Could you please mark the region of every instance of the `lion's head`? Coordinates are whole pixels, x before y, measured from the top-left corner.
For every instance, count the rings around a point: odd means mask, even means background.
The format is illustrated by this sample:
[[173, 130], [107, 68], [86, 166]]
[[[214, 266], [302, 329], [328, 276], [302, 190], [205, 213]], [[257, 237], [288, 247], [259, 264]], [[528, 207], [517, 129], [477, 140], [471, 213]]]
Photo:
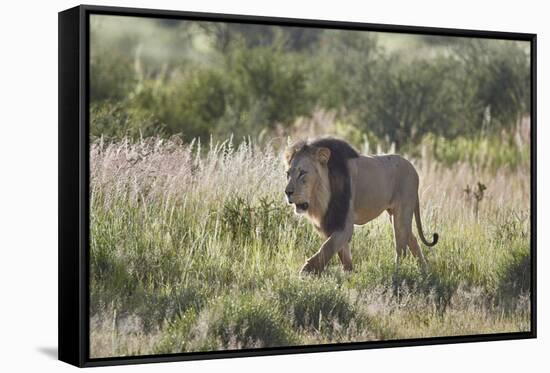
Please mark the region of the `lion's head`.
[[342, 227], [348, 210], [351, 192], [350, 187], [350, 179], [347, 160], [360, 156], [351, 146], [344, 141], [332, 138], [322, 138], [311, 142], [300, 141], [288, 147], [285, 153], [285, 158], [287, 166], [287, 185], [285, 189], [285, 193], [289, 204], [294, 204], [297, 213], [306, 213], [316, 227], [327, 235]]
[[287, 165], [287, 185], [285, 189], [285, 193], [289, 204], [294, 204], [297, 213], [307, 213], [313, 217], [317, 216], [321, 217], [327, 208], [330, 195], [330, 189], [328, 171], [327, 165], [330, 158], [331, 151], [327, 148], [310, 145], [305, 142], [301, 141], [289, 147], [285, 153], [285, 158]]

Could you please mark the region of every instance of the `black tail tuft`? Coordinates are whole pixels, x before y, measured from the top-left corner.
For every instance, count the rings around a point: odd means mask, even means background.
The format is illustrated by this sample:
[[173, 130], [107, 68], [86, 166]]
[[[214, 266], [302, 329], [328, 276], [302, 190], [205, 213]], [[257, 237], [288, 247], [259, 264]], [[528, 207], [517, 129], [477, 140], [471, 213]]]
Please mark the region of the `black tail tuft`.
[[433, 235], [433, 239], [432, 243], [427, 246], [431, 246], [429, 247], [434, 246], [438, 243], [439, 237], [438, 233], [434, 233]]

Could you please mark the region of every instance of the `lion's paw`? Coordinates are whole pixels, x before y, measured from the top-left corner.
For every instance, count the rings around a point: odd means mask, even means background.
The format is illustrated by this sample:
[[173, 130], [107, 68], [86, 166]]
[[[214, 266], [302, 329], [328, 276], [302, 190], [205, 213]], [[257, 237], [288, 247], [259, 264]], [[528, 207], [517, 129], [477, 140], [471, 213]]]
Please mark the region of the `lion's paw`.
[[321, 272], [321, 268], [317, 262], [313, 257], [312, 259], [308, 260], [303, 266], [300, 271], [300, 276], [302, 277], [311, 274], [317, 274]]

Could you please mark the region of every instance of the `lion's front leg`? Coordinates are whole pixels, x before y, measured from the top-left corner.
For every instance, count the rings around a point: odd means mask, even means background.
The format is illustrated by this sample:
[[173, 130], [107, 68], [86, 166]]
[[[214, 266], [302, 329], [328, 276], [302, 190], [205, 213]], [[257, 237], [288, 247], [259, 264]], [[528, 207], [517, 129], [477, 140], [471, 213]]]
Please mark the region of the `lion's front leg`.
[[348, 224], [343, 230], [334, 232], [323, 244], [317, 253], [307, 260], [300, 272], [301, 275], [308, 273], [321, 273], [334, 254], [340, 250], [345, 245], [347, 245], [351, 238], [353, 231], [353, 224]]
[[349, 242], [346, 242], [342, 248], [338, 253], [339, 257], [345, 271], [352, 271], [353, 269], [351, 252]]

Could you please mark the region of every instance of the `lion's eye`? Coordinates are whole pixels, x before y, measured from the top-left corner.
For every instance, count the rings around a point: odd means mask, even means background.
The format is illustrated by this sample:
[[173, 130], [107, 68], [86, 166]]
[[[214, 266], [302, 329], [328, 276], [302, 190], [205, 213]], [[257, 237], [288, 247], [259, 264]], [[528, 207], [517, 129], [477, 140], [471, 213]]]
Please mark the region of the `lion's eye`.
[[287, 179], [289, 179], [290, 178], [290, 174], [287, 170], [286, 175]]
[[307, 172], [302, 170], [301, 172], [300, 170], [299, 177], [299, 178], [303, 178], [307, 173]]

